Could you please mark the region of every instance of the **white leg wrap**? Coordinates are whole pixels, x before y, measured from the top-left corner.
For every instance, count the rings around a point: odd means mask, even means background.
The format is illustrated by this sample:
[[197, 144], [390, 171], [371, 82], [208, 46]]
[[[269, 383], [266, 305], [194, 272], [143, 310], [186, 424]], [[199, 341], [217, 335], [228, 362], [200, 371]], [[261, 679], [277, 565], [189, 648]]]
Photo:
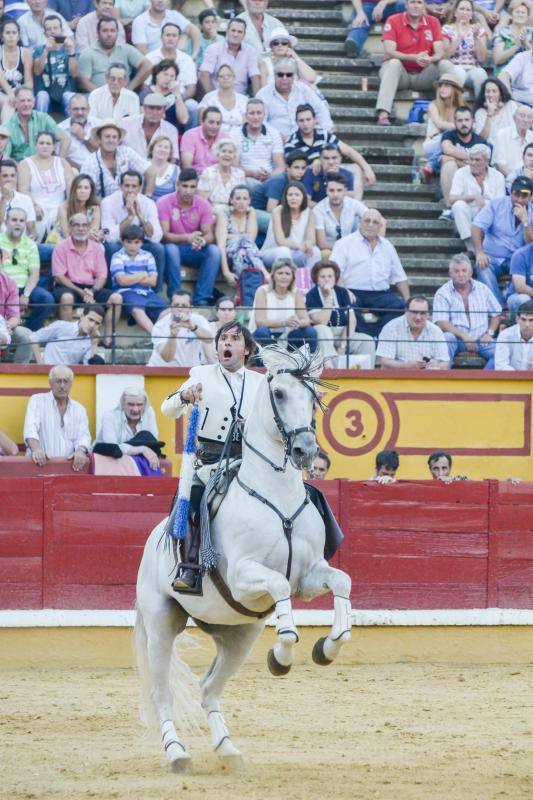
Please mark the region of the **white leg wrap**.
[[287, 598], [276, 602], [276, 631], [278, 635], [278, 639], [293, 640], [292, 645], [300, 640], [297, 631], [293, 618], [291, 599]]
[[284, 639], [278, 636], [278, 640], [273, 648], [274, 654], [277, 661], [284, 666], [288, 666], [292, 665], [294, 658], [294, 646], [295, 642], [292, 633]]
[[334, 619], [333, 624], [329, 638], [334, 641], [340, 640], [347, 641], [351, 638], [350, 629], [351, 631], [351, 604], [349, 598], [338, 596], [334, 596]]
[[178, 759], [188, 759], [189, 756], [184, 745], [179, 741], [175, 727], [171, 720], [166, 720], [161, 727], [163, 744], [168, 760], [172, 762]]
[[221, 757], [226, 758], [234, 758], [240, 756], [240, 751], [233, 745], [229, 736], [229, 732], [222, 714], [219, 710], [209, 712], [208, 716], [208, 720], [211, 732], [213, 747], [216, 754]]

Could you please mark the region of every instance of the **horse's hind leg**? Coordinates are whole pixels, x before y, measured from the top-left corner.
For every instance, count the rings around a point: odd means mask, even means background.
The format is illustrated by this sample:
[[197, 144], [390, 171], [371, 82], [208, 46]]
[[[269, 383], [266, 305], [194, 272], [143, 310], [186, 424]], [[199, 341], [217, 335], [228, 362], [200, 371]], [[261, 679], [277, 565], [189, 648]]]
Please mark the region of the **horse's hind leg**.
[[301, 579], [298, 594], [303, 597], [310, 599], [330, 590], [334, 596], [334, 618], [332, 627], [328, 636], [320, 638], [315, 644], [312, 654], [314, 662], [321, 665], [328, 665], [336, 658], [343, 644], [351, 639], [351, 606], [350, 602], [351, 580], [347, 574], [340, 570], [329, 566], [326, 561], [322, 560], [313, 566], [311, 570]]
[[264, 627], [264, 623], [260, 622], [246, 625], [230, 626], [220, 626], [216, 625], [202, 626], [214, 639], [217, 650], [216, 656], [208, 670], [200, 682], [202, 694], [202, 705], [206, 713], [211, 733], [213, 746], [216, 754], [220, 757], [226, 759], [238, 759], [241, 754], [231, 741], [225, 721], [220, 709], [220, 698], [225, 685], [229, 679], [245, 661], [254, 643]]

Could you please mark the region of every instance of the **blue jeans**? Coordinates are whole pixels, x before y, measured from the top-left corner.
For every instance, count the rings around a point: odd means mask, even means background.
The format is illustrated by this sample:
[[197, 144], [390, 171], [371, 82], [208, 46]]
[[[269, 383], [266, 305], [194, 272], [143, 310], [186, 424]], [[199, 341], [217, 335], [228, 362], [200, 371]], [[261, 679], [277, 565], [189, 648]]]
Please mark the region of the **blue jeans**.
[[220, 252], [217, 246], [212, 244], [207, 245], [199, 250], [195, 250], [191, 245], [169, 243], [164, 245], [165, 255], [165, 277], [169, 299], [175, 291], [181, 289], [181, 267], [182, 263], [187, 266], [198, 267], [199, 271], [193, 298], [193, 306], [208, 306], [212, 300], [214, 288], [220, 265]]
[[[364, 291], [353, 289], [351, 290], [356, 295], [356, 302], [354, 306], [357, 322], [357, 332], [377, 337], [386, 323], [399, 316], [404, 312], [405, 302], [401, 297], [390, 290], [386, 291]], [[379, 318], [377, 322], [371, 323], [365, 321], [362, 314], [363, 309], [376, 313]]]
[[[157, 284], [154, 290], [156, 293], [162, 290], [163, 284], [163, 280], [165, 269], [165, 253], [164, 246], [160, 243], [154, 243], [145, 240], [142, 245], [142, 249], [152, 254], [155, 260], [158, 276]], [[112, 256], [122, 248], [122, 242], [105, 242], [104, 246], [105, 250], [105, 255], [108, 266], [110, 266]], [[108, 285], [111, 286], [110, 279], [108, 277]]]
[[[495, 342], [485, 343], [477, 342], [477, 354], [486, 360], [484, 370], [494, 370], [494, 363], [496, 344]], [[450, 362], [452, 362], [456, 354], [462, 352], [466, 352], [467, 348], [464, 342], [460, 340], [453, 334], [449, 332], [444, 332], [444, 336], [447, 344], [450, 358]]]
[[507, 305], [509, 310], [512, 314], [516, 314], [519, 310], [521, 305], [526, 302], [530, 302], [533, 298], [526, 294], [517, 293], [513, 291], [513, 293], [507, 296]]
[[[374, 23], [372, 19], [372, 13], [375, 7], [375, 3], [363, 2], [362, 7], [368, 19], [369, 23], [356, 28], [350, 27], [347, 34], [347, 38], [352, 40], [356, 45], [358, 53], [361, 51], [368, 37], [371, 27]], [[382, 24], [393, 14], [399, 13], [405, 11], [405, 4], [400, 0], [386, 7], [384, 11], [381, 23]], [[356, 15], [354, 10], [351, 17], [352, 23]]]
[[[295, 348], [299, 348], [303, 346], [307, 343], [309, 345], [311, 352], [315, 352], [318, 342], [318, 337], [315, 329], [311, 325], [306, 327], [294, 329], [290, 331], [287, 338], [289, 347]], [[265, 326], [256, 328], [253, 335], [257, 343], [263, 346], [275, 343], [282, 334], [282, 331], [278, 332]]]
[[[489, 288], [500, 303], [504, 306], [504, 296], [501, 291], [498, 284], [498, 278], [504, 275], [508, 275], [510, 268], [510, 258], [492, 258], [489, 266], [483, 269], [475, 267], [475, 277]], [[506, 295], [512, 293], [512, 283], [509, 292], [506, 292]]]
[[47, 318], [53, 314], [54, 306], [54, 297], [50, 292], [38, 285], [37, 285], [30, 294], [29, 299], [29, 309], [30, 313], [23, 325], [33, 331], [36, 331], [43, 327]]
[[68, 116], [68, 104], [71, 98], [74, 94], [74, 92], [68, 91], [63, 93], [61, 100], [61, 104], [53, 103], [47, 91], [41, 89], [36, 95], [35, 110], [48, 113], [51, 107], [55, 111], [63, 110], [64, 114]]

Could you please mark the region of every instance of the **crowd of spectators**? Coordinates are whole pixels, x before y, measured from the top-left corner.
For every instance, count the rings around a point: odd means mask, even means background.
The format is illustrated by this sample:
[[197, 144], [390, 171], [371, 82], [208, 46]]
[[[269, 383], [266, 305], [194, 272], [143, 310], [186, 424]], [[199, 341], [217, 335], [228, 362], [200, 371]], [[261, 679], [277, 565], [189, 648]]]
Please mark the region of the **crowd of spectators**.
[[[268, 9], [268, 0], [242, 0], [242, 9], [224, 25], [212, 2], [192, 21], [164, 0], [58, 0], [6, 1], [0, 37], [0, 343], [2, 358], [52, 364], [103, 363], [114, 346], [120, 317], [153, 343], [148, 365], [190, 366], [215, 361], [214, 326], [205, 312], [219, 300], [239, 306], [258, 343], [281, 342], [290, 347], [320, 348], [327, 367], [443, 369], [462, 362], [493, 369], [501, 336], [506, 341], [509, 365], [530, 365], [528, 331], [520, 306], [533, 298], [533, 65], [529, 4], [513, 0], [507, 10], [466, 0], [443, 4], [412, 0], [370, 3], [353, 0], [354, 13], [345, 45], [348, 56], [360, 57], [372, 23], [382, 23], [383, 57], [376, 107], [376, 123], [391, 126], [397, 90], [436, 90], [429, 107], [423, 180], [439, 175], [446, 217], [454, 221], [465, 252], [451, 259], [449, 280], [431, 298], [410, 294], [408, 277], [387, 232], [387, 220], [362, 199], [377, 178], [362, 154], [339, 138], [315, 71], [298, 53], [298, 41]], [[181, 286], [184, 269], [196, 276], [191, 294]], [[224, 281], [233, 297], [222, 296], [216, 281]]]

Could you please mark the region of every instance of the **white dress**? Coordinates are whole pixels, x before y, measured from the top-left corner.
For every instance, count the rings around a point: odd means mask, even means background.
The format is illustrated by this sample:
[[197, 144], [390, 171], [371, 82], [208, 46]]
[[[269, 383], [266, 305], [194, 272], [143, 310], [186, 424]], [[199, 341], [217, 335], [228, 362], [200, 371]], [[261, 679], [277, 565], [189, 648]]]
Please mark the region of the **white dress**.
[[57, 221], [59, 207], [66, 198], [66, 178], [61, 158], [54, 155], [50, 169], [41, 171], [37, 166], [32, 156], [24, 160], [30, 170], [30, 192], [32, 199], [43, 211], [43, 219], [35, 221], [39, 241], [44, 240], [48, 232], [53, 228]]
[[199, 109], [203, 109], [213, 105], [218, 108], [222, 115], [221, 133], [229, 135], [233, 129], [240, 128], [244, 123], [244, 115], [246, 111], [246, 106], [249, 98], [241, 93], [235, 92], [235, 105], [229, 110], [222, 104], [218, 95], [218, 90], [215, 90], [205, 95], [199, 105]]
[[[296, 313], [295, 309], [296, 287], [295, 287], [283, 297], [278, 296], [272, 289], [267, 289], [266, 298], [267, 320], [274, 321], [285, 320], [287, 317]], [[252, 332], [256, 330], [258, 326], [255, 317], [255, 313], [257, 293], [254, 299], [254, 304], [248, 328]], [[283, 340], [289, 332], [289, 328], [283, 328], [277, 327], [273, 329], [275, 333], [281, 333]], [[268, 327], [268, 322], [265, 326]]]

